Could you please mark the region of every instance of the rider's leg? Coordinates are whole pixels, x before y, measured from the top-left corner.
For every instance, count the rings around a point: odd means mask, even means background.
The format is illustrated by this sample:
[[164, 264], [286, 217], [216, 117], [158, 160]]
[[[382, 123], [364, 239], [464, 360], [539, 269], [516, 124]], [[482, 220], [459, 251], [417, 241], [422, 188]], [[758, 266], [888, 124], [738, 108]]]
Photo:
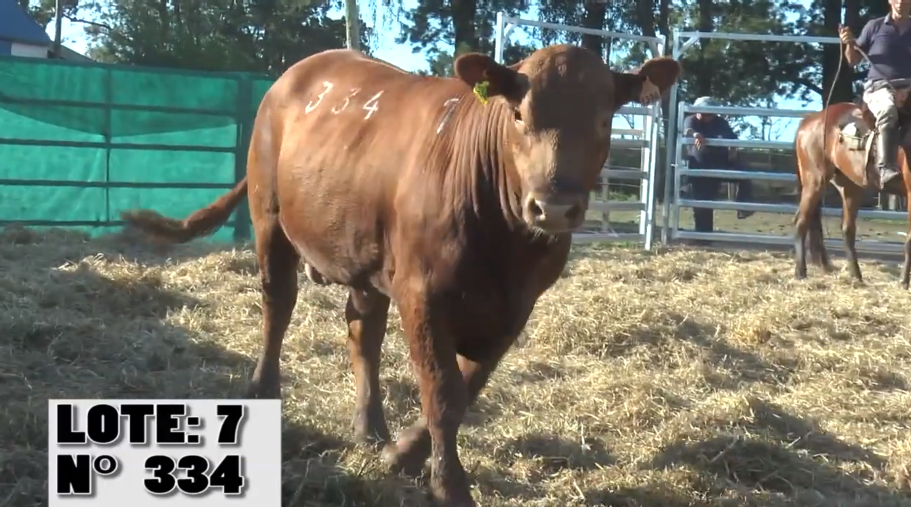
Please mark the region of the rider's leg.
[[864, 93], [864, 100], [867, 104], [869, 109], [876, 119], [877, 142], [876, 151], [877, 158], [876, 162], [880, 172], [881, 186], [885, 187], [890, 181], [900, 175], [897, 169], [896, 164], [898, 145], [898, 114], [891, 89], [886, 86], [875, 91]]

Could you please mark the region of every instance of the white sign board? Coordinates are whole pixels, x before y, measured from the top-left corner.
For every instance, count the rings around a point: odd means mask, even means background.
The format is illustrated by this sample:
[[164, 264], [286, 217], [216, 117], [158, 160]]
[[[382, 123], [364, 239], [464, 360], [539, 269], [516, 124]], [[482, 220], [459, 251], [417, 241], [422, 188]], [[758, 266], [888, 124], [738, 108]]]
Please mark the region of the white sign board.
[[150, 507], [167, 505], [171, 507], [244, 506], [281, 507], [281, 400], [49, 400], [49, 507], [88, 505], [103, 507]]

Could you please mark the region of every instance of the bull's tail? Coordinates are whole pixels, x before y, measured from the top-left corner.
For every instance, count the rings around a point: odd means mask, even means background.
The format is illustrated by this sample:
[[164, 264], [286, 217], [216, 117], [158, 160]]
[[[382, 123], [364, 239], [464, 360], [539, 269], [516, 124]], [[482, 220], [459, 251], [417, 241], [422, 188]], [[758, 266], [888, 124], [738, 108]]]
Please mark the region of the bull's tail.
[[182, 221], [166, 217], [152, 210], [130, 210], [121, 213], [121, 218], [126, 221], [128, 226], [136, 229], [158, 240], [168, 243], [185, 243], [200, 237], [212, 234], [228, 220], [231, 214], [246, 194], [248, 185], [246, 176], [235, 187], [208, 206], [193, 213]]

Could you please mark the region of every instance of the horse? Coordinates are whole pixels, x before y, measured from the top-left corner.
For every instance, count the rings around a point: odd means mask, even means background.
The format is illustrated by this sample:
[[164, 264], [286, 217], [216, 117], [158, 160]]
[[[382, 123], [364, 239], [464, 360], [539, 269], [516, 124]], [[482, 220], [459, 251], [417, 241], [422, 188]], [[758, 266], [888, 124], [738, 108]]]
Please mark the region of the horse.
[[[797, 171], [800, 199], [799, 208], [794, 218], [795, 278], [806, 279], [808, 251], [812, 262], [828, 272], [832, 271], [824, 243], [822, 228], [822, 200], [827, 182], [831, 182], [839, 191], [843, 202], [842, 229], [845, 250], [851, 275], [859, 282], [863, 282], [855, 248], [857, 215], [862, 203], [865, 189], [879, 189], [879, 174], [871, 156], [875, 120], [866, 103], [861, 100], [859, 105], [850, 102], [834, 103], [801, 119], [795, 137], [795, 150], [798, 162]], [[889, 194], [904, 196], [911, 202], [911, 169], [909, 165], [911, 152], [911, 86], [894, 90], [895, 103], [899, 111], [900, 146], [897, 160], [902, 177], [892, 180], [882, 191]], [[911, 233], [904, 243], [904, 262], [901, 274], [901, 286], [908, 290], [911, 277]], [[909, 229], [911, 229], [911, 208], [909, 208]]]

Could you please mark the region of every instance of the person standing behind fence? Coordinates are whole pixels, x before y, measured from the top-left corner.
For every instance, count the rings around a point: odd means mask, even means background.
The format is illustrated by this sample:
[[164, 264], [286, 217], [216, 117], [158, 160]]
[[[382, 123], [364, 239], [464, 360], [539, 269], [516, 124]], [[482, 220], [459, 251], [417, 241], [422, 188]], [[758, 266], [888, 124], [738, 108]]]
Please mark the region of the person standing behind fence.
[[[720, 116], [710, 113], [696, 113], [685, 119], [683, 136], [695, 138], [695, 144], [689, 148], [687, 159], [688, 167], [692, 169], [731, 169], [736, 159], [736, 148], [706, 146], [706, 139], [734, 139], [738, 138], [727, 120]], [[697, 200], [715, 200], [722, 180], [717, 178], [689, 177], [692, 188], [693, 198]], [[710, 208], [693, 208], [695, 227], [696, 232], [712, 232], [714, 228], [714, 210]], [[751, 201], [752, 185], [751, 180], [740, 180], [738, 183], [737, 202]], [[700, 97], [693, 103], [694, 107], [719, 107], [718, 103], [709, 97]], [[753, 212], [738, 211], [738, 218], [745, 218], [753, 214]]]

